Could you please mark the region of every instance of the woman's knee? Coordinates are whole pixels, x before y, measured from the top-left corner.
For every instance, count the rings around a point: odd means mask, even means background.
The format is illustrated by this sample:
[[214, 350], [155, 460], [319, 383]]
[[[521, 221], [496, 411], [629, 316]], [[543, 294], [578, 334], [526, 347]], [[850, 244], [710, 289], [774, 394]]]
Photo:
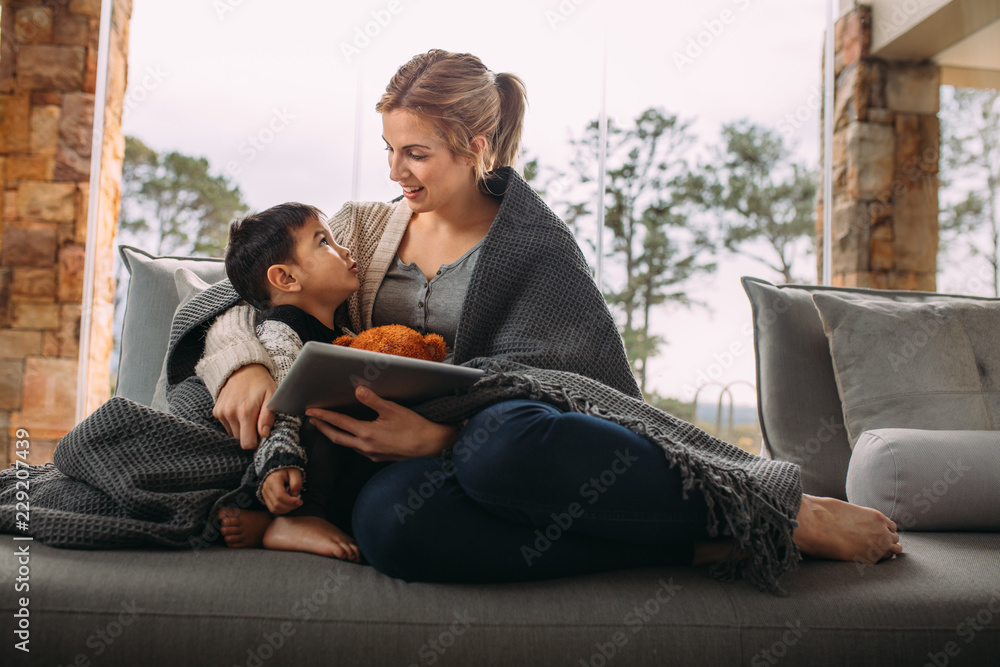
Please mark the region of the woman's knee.
[[563, 413], [553, 406], [541, 402], [525, 400], [513, 400], [496, 404], [474, 416], [463, 429], [452, 451], [452, 458], [456, 473], [462, 486], [468, 489], [474, 488], [488, 495], [490, 484], [497, 482], [505, 484], [522, 476], [526, 465], [551, 440], [559, 418]]
[[457, 468], [466, 469], [475, 465], [491, 467], [507, 456], [514, 450], [531, 447], [544, 439], [546, 433], [551, 427], [553, 418], [561, 414], [558, 408], [537, 401], [517, 400], [494, 404], [471, 418], [462, 430], [452, 450], [452, 458]]

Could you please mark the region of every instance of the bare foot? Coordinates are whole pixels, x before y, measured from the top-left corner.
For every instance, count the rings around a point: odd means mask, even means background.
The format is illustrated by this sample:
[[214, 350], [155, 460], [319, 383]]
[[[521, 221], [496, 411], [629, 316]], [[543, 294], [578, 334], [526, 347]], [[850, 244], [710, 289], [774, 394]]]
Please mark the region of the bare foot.
[[331, 523], [319, 517], [307, 516], [280, 516], [274, 518], [267, 527], [263, 537], [264, 548], [278, 550], [301, 551], [360, 563], [360, 552], [353, 539]]
[[803, 554], [823, 558], [868, 563], [874, 563], [902, 552], [896, 524], [879, 511], [863, 507], [832, 498], [810, 496], [804, 494], [797, 519], [800, 524], [793, 534], [793, 540]]
[[232, 507], [219, 509], [218, 515], [221, 525], [221, 532], [228, 547], [237, 548], [260, 548], [263, 544], [263, 537], [272, 517], [266, 512], [250, 511]]

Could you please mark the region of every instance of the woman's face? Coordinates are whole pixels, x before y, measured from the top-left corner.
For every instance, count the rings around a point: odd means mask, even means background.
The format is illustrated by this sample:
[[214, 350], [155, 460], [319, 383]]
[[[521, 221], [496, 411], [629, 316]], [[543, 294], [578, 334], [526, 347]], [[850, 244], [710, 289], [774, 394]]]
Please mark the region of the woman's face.
[[438, 211], [463, 201], [476, 192], [475, 176], [471, 161], [456, 157], [447, 146], [432, 130], [421, 123], [413, 113], [403, 110], [397, 110], [382, 115], [383, 123], [383, 138], [386, 144], [391, 179], [402, 186], [403, 194], [414, 213]]

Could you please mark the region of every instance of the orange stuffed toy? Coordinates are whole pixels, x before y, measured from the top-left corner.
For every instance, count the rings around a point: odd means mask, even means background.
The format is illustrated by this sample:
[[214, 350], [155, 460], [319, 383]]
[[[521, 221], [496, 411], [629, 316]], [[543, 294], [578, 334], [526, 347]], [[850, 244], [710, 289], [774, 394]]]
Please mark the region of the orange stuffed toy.
[[440, 335], [431, 333], [423, 336], [416, 331], [404, 325], [393, 324], [376, 327], [362, 332], [354, 337], [347, 335], [341, 336], [334, 340], [333, 344], [357, 349], [366, 350], [431, 361], [443, 361], [446, 355], [447, 348], [444, 340]]

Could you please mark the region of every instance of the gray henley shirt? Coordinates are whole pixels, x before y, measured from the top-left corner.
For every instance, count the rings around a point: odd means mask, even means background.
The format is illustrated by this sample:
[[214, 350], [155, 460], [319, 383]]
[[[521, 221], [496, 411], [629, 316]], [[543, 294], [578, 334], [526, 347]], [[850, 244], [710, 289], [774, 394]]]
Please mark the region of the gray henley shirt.
[[446, 362], [451, 363], [460, 314], [482, 241], [482, 239], [456, 261], [439, 267], [437, 273], [428, 281], [420, 268], [414, 263], [404, 263], [397, 254], [377, 292], [373, 306], [372, 319], [373, 326], [392, 324], [404, 324], [421, 333], [437, 333], [443, 337], [448, 347]]

